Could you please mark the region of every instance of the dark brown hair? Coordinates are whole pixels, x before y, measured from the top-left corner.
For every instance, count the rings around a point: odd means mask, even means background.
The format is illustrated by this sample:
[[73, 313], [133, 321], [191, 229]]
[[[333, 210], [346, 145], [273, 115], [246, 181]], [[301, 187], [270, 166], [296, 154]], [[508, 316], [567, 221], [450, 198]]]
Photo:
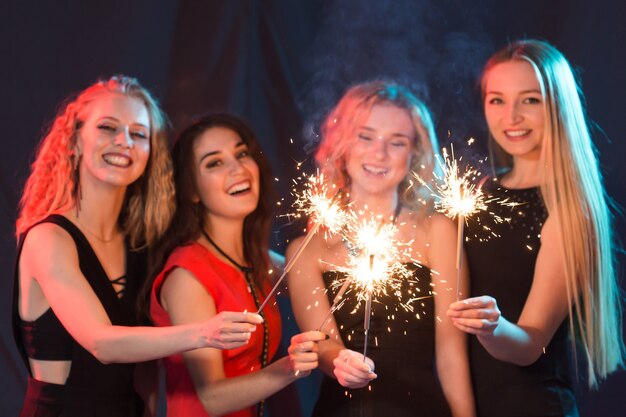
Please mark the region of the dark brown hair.
[[178, 247], [189, 243], [199, 238], [203, 225], [205, 209], [201, 202], [193, 202], [198, 194], [193, 150], [197, 139], [207, 130], [214, 127], [222, 127], [234, 131], [248, 147], [251, 156], [259, 168], [260, 177], [259, 199], [256, 209], [245, 218], [243, 230], [244, 255], [246, 263], [253, 268], [258, 288], [264, 288], [263, 283], [269, 279], [269, 239], [272, 217], [272, 199], [274, 195], [271, 179], [271, 170], [268, 162], [264, 155], [252, 130], [245, 122], [235, 116], [224, 113], [216, 113], [203, 116], [182, 131], [177, 138], [172, 150], [172, 156], [174, 167], [174, 180], [176, 188], [176, 210], [169, 228], [153, 252], [153, 268], [150, 274], [152, 281], [164, 266], [168, 256]]

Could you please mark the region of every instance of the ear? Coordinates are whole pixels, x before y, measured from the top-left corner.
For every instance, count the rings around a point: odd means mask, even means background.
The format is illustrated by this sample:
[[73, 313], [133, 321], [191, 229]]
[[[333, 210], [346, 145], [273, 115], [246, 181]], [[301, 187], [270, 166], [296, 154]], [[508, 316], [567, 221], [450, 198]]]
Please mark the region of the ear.
[[72, 154], [77, 157], [81, 157], [82, 155], [82, 145], [83, 147], [82, 139], [78, 131], [74, 132], [75, 137], [74, 146], [72, 150]]

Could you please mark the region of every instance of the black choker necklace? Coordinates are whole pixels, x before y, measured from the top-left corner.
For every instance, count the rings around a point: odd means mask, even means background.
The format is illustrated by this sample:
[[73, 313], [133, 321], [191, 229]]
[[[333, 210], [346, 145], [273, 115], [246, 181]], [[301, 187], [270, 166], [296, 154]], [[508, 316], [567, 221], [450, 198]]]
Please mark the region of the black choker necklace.
[[[253, 296], [254, 302], [258, 311], [261, 304], [254, 279], [251, 278], [250, 273], [254, 272], [253, 268], [239, 264], [222, 250], [210, 237], [206, 231], [202, 228], [202, 234], [213, 247], [232, 264], [241, 271], [248, 285], [248, 290]], [[263, 342], [261, 356], [261, 366], [266, 367], [268, 363], [269, 345], [269, 329], [267, 324], [265, 321], [266, 317], [262, 310], [259, 314], [263, 317], [264, 321], [263, 328]], [[257, 413], [258, 417], [264, 417], [265, 402], [263, 399], [258, 405], [258, 411]]]
[[206, 231], [202, 228], [202, 233], [211, 245], [223, 256], [231, 263], [241, 271], [247, 278], [247, 274], [253, 272], [253, 269], [250, 267], [242, 265], [237, 262], [233, 259], [220, 248], [210, 237]]

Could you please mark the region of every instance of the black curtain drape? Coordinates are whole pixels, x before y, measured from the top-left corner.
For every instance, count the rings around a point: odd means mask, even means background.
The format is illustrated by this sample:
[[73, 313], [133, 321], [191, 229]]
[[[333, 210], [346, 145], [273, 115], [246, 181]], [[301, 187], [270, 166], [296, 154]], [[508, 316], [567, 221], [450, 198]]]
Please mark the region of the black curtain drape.
[[[246, 119], [254, 128], [271, 163], [279, 192], [289, 207], [291, 179], [298, 175], [297, 161], [310, 169], [310, 152], [316, 143], [319, 122], [349, 84], [373, 78], [393, 78], [410, 86], [430, 104], [442, 144], [453, 143], [469, 154], [482, 154], [485, 132], [476, 81], [485, 58], [508, 41], [522, 37], [546, 39], [561, 49], [579, 71], [591, 118], [602, 128], [594, 131], [608, 192], [622, 208], [626, 203], [623, 180], [626, 176], [623, 110], [626, 106], [625, 29], [620, 2], [606, 1], [559, 1], [529, 0], [524, 2], [431, 0], [352, 1], [348, 0], [151, 0], [89, 2], [73, 0], [26, 2], [10, 0], [0, 5], [0, 43], [2, 87], [0, 115], [4, 153], [0, 167], [1, 252], [0, 267], [5, 272], [0, 287], [0, 416], [17, 415], [25, 387], [25, 373], [14, 347], [10, 330], [10, 302], [13, 284], [14, 225], [19, 197], [38, 142], [62, 99], [100, 78], [120, 73], [136, 76], [158, 96], [172, 121], [172, 136], [194, 117], [209, 111], [229, 111]], [[622, 416], [626, 372], [614, 374], [596, 393], [579, 388], [582, 416]], [[285, 415], [308, 415], [316, 393], [315, 377], [282, 394], [278, 400]], [[273, 241], [278, 252], [301, 225], [288, 226], [284, 217], [277, 217]], [[287, 336], [297, 331], [286, 298], [280, 299]], [[623, 239], [626, 234], [626, 221], [616, 217], [616, 233]], [[472, 136], [478, 144], [469, 149], [463, 144]], [[623, 285], [624, 255], [619, 258]]]

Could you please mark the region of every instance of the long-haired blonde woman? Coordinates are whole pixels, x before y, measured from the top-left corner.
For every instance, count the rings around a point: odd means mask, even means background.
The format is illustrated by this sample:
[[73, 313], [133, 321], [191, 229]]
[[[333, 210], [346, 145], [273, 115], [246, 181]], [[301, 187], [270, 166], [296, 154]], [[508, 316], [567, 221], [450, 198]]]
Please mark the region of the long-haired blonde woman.
[[141, 249], [153, 243], [168, 226], [174, 209], [174, 193], [163, 115], [153, 97], [131, 77], [114, 77], [90, 86], [68, 102], [60, 111], [48, 133], [42, 140], [21, 200], [21, 210], [17, 223], [18, 247], [13, 318], [15, 338], [29, 372], [27, 392], [21, 415], [54, 416], [138, 415], [142, 408], [136, 400], [135, 391], [146, 392], [140, 383], [135, 390], [135, 362], [147, 361], [181, 351], [202, 347], [234, 348], [246, 343], [261, 318], [253, 314], [225, 313], [216, 319], [186, 326], [163, 328], [134, 327], [139, 324], [135, 308], [146, 267]]
[[[624, 363], [620, 304], [613, 254], [614, 249], [610, 214], [578, 87], [569, 63], [557, 49], [544, 41], [526, 40], [516, 42], [498, 52], [487, 62], [482, 79], [485, 115], [501, 170], [487, 185], [490, 195], [519, 204], [513, 207], [493, 203], [489, 210], [511, 220], [495, 225], [484, 216], [469, 224], [466, 246], [474, 297], [452, 304], [449, 313], [457, 327], [477, 336], [470, 341], [470, 355], [479, 416], [501, 416], [578, 415], [569, 370], [570, 337], [575, 338], [578, 347], [575, 351], [586, 360], [589, 384], [593, 386]], [[486, 240], [483, 231], [485, 225], [497, 237]]]
[[[426, 180], [432, 177], [437, 143], [432, 121], [426, 106], [404, 87], [392, 83], [377, 81], [358, 85], [349, 89], [326, 119], [322, 131], [322, 140], [316, 154], [316, 160], [322, 172], [341, 189], [347, 205], [366, 221], [371, 215], [395, 223], [398, 229], [398, 241], [411, 242], [411, 255], [400, 260], [412, 271], [412, 277], [402, 281], [401, 302], [395, 294], [381, 295], [373, 300], [367, 359], [363, 357], [364, 337], [363, 324], [364, 306], [357, 307], [355, 298], [349, 295], [324, 329], [332, 338], [319, 344], [320, 367], [325, 373], [314, 416], [372, 416], [376, 415], [411, 416], [421, 413], [434, 416], [474, 416], [474, 411], [465, 338], [444, 315], [454, 296], [449, 284], [456, 275], [454, 262], [455, 228], [448, 219], [432, 211], [432, 199], [425, 188], [411, 184], [413, 171]], [[336, 267], [347, 267], [349, 248], [339, 237], [326, 238], [318, 233], [311, 241], [289, 275], [289, 290], [296, 319], [302, 330], [316, 330], [324, 321], [336, 292], [331, 287], [332, 280], [343, 277]], [[303, 238], [292, 241], [287, 251], [287, 258], [291, 257]], [[409, 303], [410, 297], [425, 297], [413, 304], [413, 310], [401, 307], [399, 303]]]

